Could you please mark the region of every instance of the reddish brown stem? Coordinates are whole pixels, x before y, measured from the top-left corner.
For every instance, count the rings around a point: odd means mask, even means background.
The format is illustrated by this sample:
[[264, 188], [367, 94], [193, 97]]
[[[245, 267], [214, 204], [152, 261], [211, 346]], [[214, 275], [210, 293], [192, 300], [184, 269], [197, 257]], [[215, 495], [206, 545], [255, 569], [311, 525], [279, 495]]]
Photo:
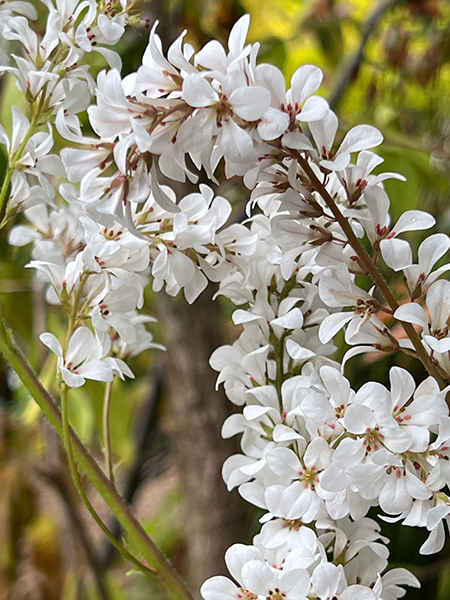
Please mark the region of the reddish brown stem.
[[[298, 162], [308, 177], [315, 190], [319, 193], [336, 220], [345, 234], [349, 243], [359, 258], [366, 271], [380, 290], [392, 311], [395, 312], [399, 305], [382, 275], [355, 234], [350, 224], [347, 219], [341, 212], [324, 185], [317, 176], [306, 159], [299, 154], [297, 157]], [[426, 351], [417, 333], [412, 324], [403, 321], [399, 321], [408, 337], [414, 346], [417, 356], [424, 366], [427, 371], [438, 383], [442, 389], [445, 384], [435, 365]]]

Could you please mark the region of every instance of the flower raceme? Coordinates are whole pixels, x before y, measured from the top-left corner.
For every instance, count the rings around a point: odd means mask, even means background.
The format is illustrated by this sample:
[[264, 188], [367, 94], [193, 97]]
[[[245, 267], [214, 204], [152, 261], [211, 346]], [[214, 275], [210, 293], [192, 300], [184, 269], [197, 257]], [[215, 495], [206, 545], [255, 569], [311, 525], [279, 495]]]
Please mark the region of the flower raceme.
[[[257, 63], [258, 45], [246, 45], [249, 16], [242, 17], [231, 30], [227, 49], [213, 40], [197, 53], [179, 37], [164, 56], [155, 23], [139, 70], [121, 79], [119, 58], [107, 46], [117, 42], [131, 16], [131, 3], [45, 2], [50, 12], [46, 32], [41, 40], [28, 23], [35, 13], [25, 2], [10, 2], [0, 8], [0, 34], [19, 50], [0, 70], [14, 75], [30, 106], [30, 116], [14, 107], [12, 136], [0, 129], [0, 138], [10, 153], [1, 216], [6, 223], [20, 210], [28, 222], [10, 229], [10, 245], [32, 245], [30, 266], [47, 288], [47, 301], [64, 309], [69, 333], [62, 342], [46, 331], [40, 339], [57, 357], [58, 378], [69, 388], [82, 386], [88, 378], [110, 383], [114, 377], [134, 376], [124, 360], [148, 348], [160, 348], [144, 325], [153, 319], [140, 313], [146, 285], [194, 301], [210, 281], [218, 283], [218, 292], [236, 304], [232, 319], [242, 330], [234, 344], [216, 349], [210, 361], [230, 401], [243, 409], [225, 421], [222, 436], [241, 435], [241, 452], [226, 460], [222, 473], [229, 489], [236, 487], [246, 500], [265, 510], [261, 531], [250, 546], [233, 545], [225, 556], [232, 579], [214, 576], [201, 587], [204, 600], [296, 600], [394, 600], [404, 595], [403, 585], [418, 585], [416, 578], [402, 568], [385, 571], [389, 554], [378, 524], [366, 516], [371, 506], [380, 506], [384, 519], [427, 528], [431, 533], [421, 552], [438, 552], [444, 543], [444, 523], [450, 520], [449, 473], [450, 421], [442, 381], [450, 379], [450, 284], [440, 278], [450, 265], [433, 268], [450, 247], [450, 240], [445, 234], [431, 234], [419, 247], [417, 264], [404, 232], [431, 229], [434, 217], [421, 211], [408, 211], [391, 227], [384, 179], [402, 177], [394, 173], [372, 173], [383, 161], [372, 150], [382, 142], [382, 134], [370, 125], [356, 125], [337, 145], [338, 118], [318, 92], [323, 77], [318, 67], [303, 65], [293, 75], [288, 90], [282, 73], [271, 65]], [[334, 359], [333, 337], [343, 328], [350, 348], [342, 363], [358, 353], [404, 351], [418, 356], [431, 375], [418, 385], [404, 369], [391, 368], [389, 388], [370, 381], [355, 392]], [[226, 177], [241, 176], [250, 193], [247, 222], [228, 224], [231, 204], [206, 185], [179, 200], [168, 182], [196, 182], [201, 167], [212, 181], [222, 160]], [[395, 272], [402, 271], [406, 282], [401, 307], [377, 271], [381, 262]], [[93, 80], [87, 67], [76, 66], [81, 56], [94, 50], [102, 52], [112, 67]], [[84, 137], [79, 115], [86, 110], [95, 136]], [[54, 128], [71, 145], [53, 153]], [[398, 339], [397, 326], [403, 327], [407, 337]], [[370, 258], [361, 241], [373, 249]]]

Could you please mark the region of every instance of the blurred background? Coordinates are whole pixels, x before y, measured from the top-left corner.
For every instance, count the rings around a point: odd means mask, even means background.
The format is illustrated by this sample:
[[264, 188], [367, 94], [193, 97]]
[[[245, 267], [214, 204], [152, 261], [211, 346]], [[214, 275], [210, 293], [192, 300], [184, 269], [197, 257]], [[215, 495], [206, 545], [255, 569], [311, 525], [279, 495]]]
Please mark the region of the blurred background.
[[[436, 231], [450, 232], [450, 2], [442, 0], [216, 0], [155, 0], [141, 5], [144, 20], [161, 20], [158, 30], [165, 48], [187, 27], [187, 40], [197, 49], [213, 37], [225, 43], [232, 25], [244, 12], [252, 15], [249, 42], [261, 41], [260, 61], [278, 65], [288, 80], [298, 66], [310, 62], [324, 69], [323, 94], [340, 117], [341, 138], [352, 125], [371, 122], [383, 132], [386, 141], [378, 151], [385, 160], [383, 169], [404, 174], [408, 182], [387, 181], [394, 219], [406, 209], [421, 208], [437, 216]], [[258, 529], [259, 512], [225, 490], [220, 473], [224, 458], [237, 451], [237, 440], [220, 440], [221, 424], [233, 408], [221, 391], [214, 392], [216, 374], [208, 366], [208, 357], [217, 346], [234, 341], [240, 330], [228, 324], [232, 307], [225, 302], [210, 300], [215, 291], [211, 285], [191, 308], [183, 299], [147, 293], [145, 313], [157, 315], [160, 324], [150, 326], [157, 341], [166, 344], [168, 352], [147, 351], [131, 365], [137, 380], [115, 383], [112, 410], [112, 432], [117, 484], [150, 534], [197, 591], [206, 577], [226, 572], [222, 555], [233, 542], [249, 542]], [[158, 586], [140, 574], [129, 574], [129, 567], [114, 554], [86, 513], [69, 479], [67, 464], [55, 435], [42, 419], [37, 407], [0, 360], [0, 600], [140, 600], [165, 598]], [[53, 357], [47, 358], [37, 336], [43, 331], [64, 332], [62, 314], [45, 306], [43, 289], [23, 266], [30, 260], [30, 248], [8, 248], [5, 230], [0, 239], [0, 299], [4, 313], [43, 382], [52, 390], [55, 365]], [[407, 592], [411, 600], [447, 600], [450, 596], [450, 547], [436, 556], [420, 558], [417, 551], [427, 534], [418, 529], [383, 524], [383, 532], [390, 537], [391, 566], [407, 566], [422, 580], [422, 589]], [[79, 436], [102, 462], [101, 411], [104, 387], [91, 381], [85, 387], [71, 391], [71, 420]], [[419, 382], [425, 375], [420, 366], [405, 356], [353, 358], [345, 369], [355, 388], [370, 379], [387, 384], [388, 367], [395, 363], [409, 369]], [[120, 45], [124, 75], [137, 69], [148, 39], [147, 29], [130, 30]], [[8, 129], [12, 104], [23, 105], [11, 77], [0, 79], [0, 122]], [[233, 204], [238, 219], [249, 193], [238, 181], [225, 181], [219, 170], [220, 190]], [[99, 512], [108, 520], [109, 513], [84, 482]], [[37, 29], [45, 29], [44, 5], [34, 1], [41, 16]], [[105, 68], [99, 56], [89, 56], [95, 72]], [[108, 589], [99, 590], [95, 580], [107, 577]], [[4, 169], [6, 157], [0, 146], [0, 172]], [[178, 184], [178, 196], [193, 191]], [[341, 338], [338, 357], [346, 351]]]

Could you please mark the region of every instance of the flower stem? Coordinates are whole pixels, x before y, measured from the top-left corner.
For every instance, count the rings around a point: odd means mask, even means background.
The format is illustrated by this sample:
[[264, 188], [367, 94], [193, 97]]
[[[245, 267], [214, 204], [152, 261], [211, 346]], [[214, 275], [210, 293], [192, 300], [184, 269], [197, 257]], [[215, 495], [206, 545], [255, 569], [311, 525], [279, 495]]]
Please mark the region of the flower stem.
[[[65, 434], [69, 436], [74, 457], [87, 477], [106, 502], [128, 535], [133, 547], [137, 549], [152, 568], [157, 572], [162, 586], [173, 600], [193, 600], [192, 595], [178, 573], [157, 547], [145, 531], [130, 509], [69, 425]], [[60, 437], [64, 440], [64, 430], [61, 414], [53, 399], [40, 382], [13, 339], [11, 331], [7, 331], [0, 320], [0, 350], [10, 365], [16, 372], [27, 390], [28, 390]]]
[[[383, 277], [361, 243], [356, 236], [346, 217], [342, 214], [324, 185], [319, 179], [309, 164], [306, 158], [299, 155], [297, 158], [300, 165], [308, 177], [315, 190], [319, 193], [346, 235], [349, 243], [357, 255], [362, 264], [382, 293], [392, 311], [394, 312], [400, 306]], [[439, 384], [442, 390], [444, 386], [444, 382], [435, 365], [426, 351], [417, 333], [412, 324], [405, 322], [399, 321], [408, 337], [411, 341], [415, 349], [417, 356], [427, 371]]]
[[284, 375], [284, 349], [285, 341], [288, 332], [284, 331], [279, 340], [276, 349], [276, 361], [277, 367], [275, 385], [277, 392], [279, 406], [281, 414], [283, 414], [283, 410], [282, 387], [285, 379]]
[[112, 395], [113, 381], [106, 383], [103, 407], [103, 429], [105, 453], [105, 463], [107, 475], [111, 482], [114, 484], [114, 479], [112, 455], [110, 428], [110, 414]]
[[61, 405], [62, 413], [63, 435], [68, 457], [70, 472], [78, 492], [91, 515], [99, 527], [111, 543], [125, 558], [131, 562], [140, 570], [148, 574], [154, 575], [156, 572], [140, 562], [129, 552], [124, 547], [114, 536], [95, 510], [88, 497], [81, 483], [78, 472], [73, 451], [70, 434], [70, 429], [68, 413], [68, 389], [67, 385], [63, 383], [61, 387]]
[[84, 271], [81, 275], [79, 281], [77, 290], [75, 294], [74, 299], [69, 312], [68, 327], [66, 343], [66, 347], [67, 347], [76, 327], [81, 300], [86, 282], [89, 278], [90, 274], [88, 271]]
[[39, 121], [43, 109], [46, 85], [45, 84], [39, 104], [36, 110], [33, 114], [28, 130], [23, 139], [20, 145], [14, 153], [10, 157], [9, 163], [7, 168], [0, 192], [0, 231], [7, 222], [6, 214], [9, 197], [8, 193], [11, 180], [16, 169], [17, 163], [21, 158], [27, 144], [39, 125]]

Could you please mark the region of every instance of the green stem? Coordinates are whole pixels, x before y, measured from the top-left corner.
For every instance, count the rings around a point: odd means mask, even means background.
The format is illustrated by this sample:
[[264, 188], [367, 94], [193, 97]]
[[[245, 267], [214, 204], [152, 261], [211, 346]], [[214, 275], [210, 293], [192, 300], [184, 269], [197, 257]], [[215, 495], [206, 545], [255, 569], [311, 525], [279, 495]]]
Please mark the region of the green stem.
[[5, 218], [9, 197], [7, 196], [12, 176], [16, 169], [17, 163], [22, 157], [22, 154], [28, 142], [34, 133], [38, 125], [44, 105], [45, 96], [45, 92], [47, 85], [45, 84], [41, 93], [39, 105], [33, 113], [29, 128], [17, 150], [11, 155], [0, 192], [0, 231], [8, 220]]
[[[393, 312], [399, 308], [399, 305], [383, 277], [359, 240], [356, 236], [349, 222], [339, 209], [324, 185], [319, 179], [309, 164], [306, 158], [299, 155], [297, 159], [300, 165], [307, 175], [314, 188], [321, 196], [345, 234], [350, 245], [353, 249], [366, 270], [380, 290]], [[417, 356], [431, 376], [436, 379], [442, 389], [445, 385], [435, 365], [426, 351], [417, 333], [412, 324], [405, 322], [399, 321], [415, 349]]]
[[[152, 574], [156, 573], [144, 565], [131, 554], [114, 536], [95, 510], [85, 492], [81, 484], [76, 466], [69, 433], [68, 403], [67, 399], [68, 387], [64, 382], [61, 387], [61, 399], [64, 439], [68, 455], [70, 471], [77, 489], [88, 510], [97, 524], [111, 543], [124, 557], [135, 565], [139, 570]], [[79, 285], [74, 298], [70, 311], [66, 344], [66, 348], [75, 329], [78, 319], [79, 308], [85, 285], [90, 275], [90, 272], [83, 272], [80, 278]], [[105, 403], [106, 407], [107, 457], [108, 455], [108, 476], [113, 484], [112, 476], [111, 446], [109, 434], [109, 425], [108, 421], [112, 387], [112, 381], [107, 383]]]
[[[158, 574], [162, 585], [173, 600], [193, 600], [192, 595], [178, 573], [157, 547], [145, 531], [128, 506], [85, 447], [70, 427], [68, 429], [74, 456], [87, 477], [106, 502], [128, 535], [132, 544], [141, 554], [148, 563]], [[64, 432], [61, 414], [53, 399], [40, 382], [14, 341], [11, 332], [6, 330], [0, 321], [0, 350], [10, 365], [16, 372], [27, 390], [28, 390], [60, 437], [64, 440]]]
[[39, 121], [44, 104], [46, 85], [45, 84], [41, 94], [41, 98], [38, 106], [32, 117], [28, 130], [20, 145], [10, 158], [8, 168], [7, 168], [0, 192], [0, 230], [5, 224], [7, 220], [4, 219], [9, 199], [7, 195], [13, 174], [16, 169], [17, 162], [22, 158], [22, 154], [35, 131]]
[[110, 425], [110, 416], [113, 381], [106, 383], [105, 393], [103, 407], [103, 429], [105, 452], [105, 459], [106, 471], [109, 479], [114, 485], [114, 480], [113, 465], [111, 444]]
[[[28, 142], [35, 132], [37, 127], [42, 126], [39, 122], [43, 113], [45, 113], [44, 107], [46, 103], [46, 99], [48, 83], [45, 83], [40, 93], [40, 97], [38, 105], [36, 100], [28, 102], [31, 107], [32, 116], [29, 128], [20, 145], [16, 151], [10, 156], [9, 164], [0, 191], [0, 231], [8, 221], [7, 214], [7, 206], [9, 198], [7, 195], [12, 177], [17, 165]], [[67, 47], [58, 47], [48, 70], [51, 71], [59, 60], [63, 60], [64, 55], [67, 54]], [[35, 68], [39, 71], [39, 66]], [[36, 104], [37, 108], [33, 109]]]
[[63, 383], [61, 387], [61, 403], [62, 413], [63, 435], [68, 457], [70, 472], [78, 492], [91, 515], [99, 527], [111, 543], [125, 558], [131, 562], [140, 570], [148, 574], [155, 575], [155, 571], [144, 565], [129, 552], [123, 546], [114, 536], [95, 510], [88, 497], [81, 483], [78, 472], [73, 451], [70, 434], [70, 429], [68, 411], [68, 389], [67, 385]]
[[33, 134], [37, 121], [34, 117], [27, 132], [21, 144], [11, 159], [4, 178], [0, 192], [0, 229], [6, 222], [4, 219], [7, 207], [7, 203], [9, 199], [7, 195], [12, 176], [15, 171], [17, 162], [21, 157], [24, 150], [29, 140]]
[[276, 352], [276, 359], [277, 369], [276, 376], [275, 385], [277, 392], [279, 405], [281, 414], [283, 413], [282, 386], [284, 382], [284, 345], [288, 332], [285, 330], [278, 341], [278, 346]]
[[78, 318], [79, 308], [85, 285], [90, 275], [91, 274], [85, 271], [81, 274], [78, 287], [69, 314], [69, 321], [68, 326], [66, 348], [74, 332], [77, 322]]

